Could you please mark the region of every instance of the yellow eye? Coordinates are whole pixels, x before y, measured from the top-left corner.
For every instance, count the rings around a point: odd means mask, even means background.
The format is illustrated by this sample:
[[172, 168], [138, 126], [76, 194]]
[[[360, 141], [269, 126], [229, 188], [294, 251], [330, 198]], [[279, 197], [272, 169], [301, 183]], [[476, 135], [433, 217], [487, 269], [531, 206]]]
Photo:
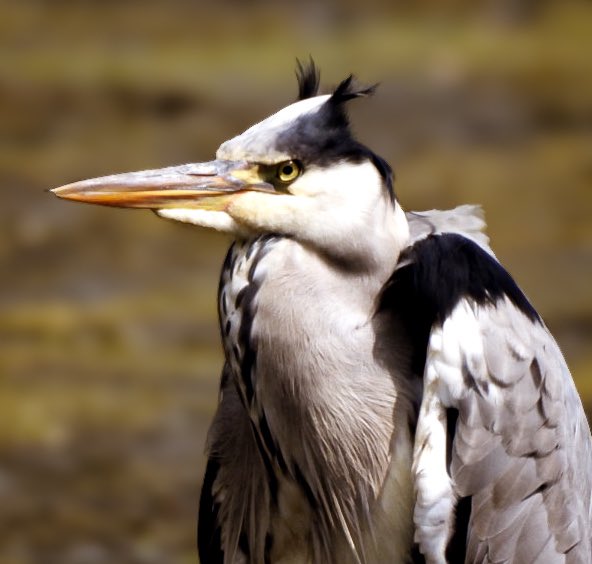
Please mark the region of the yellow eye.
[[279, 180], [284, 183], [290, 182], [294, 180], [301, 174], [302, 168], [300, 164], [296, 161], [290, 160], [279, 164], [277, 167], [276, 175]]

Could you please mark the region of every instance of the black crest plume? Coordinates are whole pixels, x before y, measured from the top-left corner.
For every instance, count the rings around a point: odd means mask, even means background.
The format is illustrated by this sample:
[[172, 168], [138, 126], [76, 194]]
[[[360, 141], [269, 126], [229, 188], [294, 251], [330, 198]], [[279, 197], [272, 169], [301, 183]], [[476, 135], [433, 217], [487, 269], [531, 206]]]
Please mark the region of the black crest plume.
[[308, 63], [303, 64], [300, 60], [296, 61], [297, 65], [296, 74], [298, 82], [298, 100], [302, 100], [316, 96], [318, 94], [320, 85], [320, 71], [313, 60], [310, 56]]
[[[302, 63], [298, 58], [296, 61], [297, 66], [296, 73], [298, 84], [298, 100], [302, 100], [313, 97], [319, 94], [320, 82], [320, 71], [311, 56], [307, 63]], [[330, 102], [337, 105], [358, 97], [363, 97], [373, 95], [378, 85], [376, 84], [363, 88], [356, 88], [354, 84], [354, 75], [350, 75], [338, 85], [331, 96]]]
[[356, 88], [354, 84], [354, 79], [353, 75], [350, 75], [340, 83], [334, 91], [329, 101], [331, 104], [341, 104], [355, 98], [369, 96], [374, 93], [378, 85], [376, 84], [363, 88]]

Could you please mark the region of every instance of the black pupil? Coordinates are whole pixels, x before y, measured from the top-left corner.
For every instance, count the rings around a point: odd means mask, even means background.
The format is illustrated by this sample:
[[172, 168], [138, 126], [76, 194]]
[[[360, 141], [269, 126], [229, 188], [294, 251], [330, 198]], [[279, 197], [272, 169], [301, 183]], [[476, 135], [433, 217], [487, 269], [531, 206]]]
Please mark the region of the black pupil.
[[282, 173], [286, 176], [290, 176], [292, 175], [294, 170], [292, 165], [285, 165], [282, 169]]

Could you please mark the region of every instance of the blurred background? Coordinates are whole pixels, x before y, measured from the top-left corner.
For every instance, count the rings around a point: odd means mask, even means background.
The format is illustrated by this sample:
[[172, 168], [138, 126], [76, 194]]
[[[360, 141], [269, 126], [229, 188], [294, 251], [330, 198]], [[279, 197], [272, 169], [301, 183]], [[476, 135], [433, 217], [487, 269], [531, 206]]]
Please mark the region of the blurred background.
[[85, 177], [210, 159], [221, 142], [295, 99], [294, 58], [314, 55], [328, 87], [354, 71], [363, 83], [382, 82], [374, 99], [352, 103], [352, 120], [360, 138], [395, 165], [398, 195], [406, 209], [444, 208], [464, 203], [483, 204], [494, 250], [538, 308], [563, 348], [587, 408], [592, 402], [592, 3], [574, 0], [466, 0], [287, 2], [227, 0], [209, 4], [197, 1], [2, 0], [0, 12], [0, 564], [51, 563], [70, 564], [195, 562], [195, 524], [207, 426], [215, 406], [221, 358], [215, 309], [218, 272], [229, 241], [225, 237], [161, 221], [148, 212], [83, 206], [59, 201], [44, 190]]

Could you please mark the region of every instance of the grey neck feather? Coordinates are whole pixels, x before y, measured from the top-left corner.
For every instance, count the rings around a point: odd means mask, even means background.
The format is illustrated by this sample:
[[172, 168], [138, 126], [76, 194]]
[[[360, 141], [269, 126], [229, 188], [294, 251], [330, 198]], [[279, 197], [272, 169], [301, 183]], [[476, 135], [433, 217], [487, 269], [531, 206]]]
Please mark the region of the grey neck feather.
[[[270, 513], [288, 520], [294, 517], [280, 508], [287, 503], [313, 508], [317, 521], [305, 531], [296, 533], [310, 538], [315, 561], [334, 562], [342, 561], [328, 541], [332, 539], [351, 554], [364, 554], [372, 526], [372, 507], [376, 502], [389, 466], [392, 443], [398, 436], [395, 429], [408, 434], [408, 419], [415, 416], [409, 377], [401, 373], [403, 351], [378, 349], [376, 334], [385, 330], [388, 320], [374, 318], [375, 297], [386, 280], [339, 271], [334, 265], [293, 240], [266, 235], [246, 242], [237, 242], [230, 251], [223, 271], [219, 295], [221, 327], [226, 357], [236, 391], [246, 411], [263, 464], [257, 467], [266, 474], [257, 482], [272, 484]], [[250, 545], [261, 545], [262, 531], [255, 531]], [[238, 484], [233, 496], [247, 495], [242, 485]], [[399, 424], [394, 419], [396, 401]]]

